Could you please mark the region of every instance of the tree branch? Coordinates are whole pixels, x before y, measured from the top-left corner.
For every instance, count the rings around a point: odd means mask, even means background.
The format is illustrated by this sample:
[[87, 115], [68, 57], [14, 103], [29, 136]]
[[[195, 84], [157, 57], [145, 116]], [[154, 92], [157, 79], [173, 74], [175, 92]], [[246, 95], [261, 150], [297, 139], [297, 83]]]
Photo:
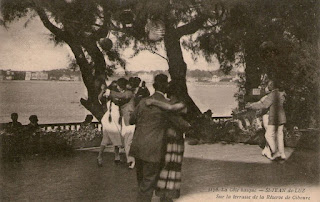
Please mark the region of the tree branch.
[[40, 7], [36, 5], [34, 9], [36, 9], [35, 10], [39, 16], [44, 26], [54, 34], [65, 41], [67, 40], [66, 33], [62, 30], [51, 23], [46, 13], [45, 14], [45, 10]]
[[97, 46], [96, 41], [87, 41], [87, 42], [83, 44], [83, 46], [89, 54], [93, 60], [94, 62], [95, 74], [98, 75], [105, 75], [105, 72], [106, 64], [104, 56], [100, 49]]
[[176, 29], [177, 36], [180, 38], [185, 35], [193, 34], [194, 33], [200, 29], [203, 28], [203, 24], [208, 20], [208, 17], [206, 16], [202, 16], [197, 18], [191, 22], [185, 25], [181, 26]]
[[[110, 31], [110, 24], [109, 24], [111, 21], [111, 16], [108, 10], [108, 5], [105, 3], [103, 3], [102, 7], [103, 9], [103, 24], [101, 25], [99, 25], [99, 29], [91, 36], [91, 39], [98, 40], [107, 36]], [[101, 19], [102, 17], [102, 16], [101, 16], [98, 14]], [[94, 25], [97, 26], [97, 24]]]
[[144, 49], [149, 51], [150, 51], [150, 52], [159, 56], [164, 59], [168, 62], [168, 59], [167, 58], [163, 56], [151, 49]]
[[91, 73], [92, 69], [85, 57], [85, 54], [82, 49], [80, 45], [74, 44], [68, 44], [70, 47], [74, 55], [78, 65], [79, 65], [83, 80], [86, 87], [88, 88], [92, 87], [92, 85], [93, 77]]

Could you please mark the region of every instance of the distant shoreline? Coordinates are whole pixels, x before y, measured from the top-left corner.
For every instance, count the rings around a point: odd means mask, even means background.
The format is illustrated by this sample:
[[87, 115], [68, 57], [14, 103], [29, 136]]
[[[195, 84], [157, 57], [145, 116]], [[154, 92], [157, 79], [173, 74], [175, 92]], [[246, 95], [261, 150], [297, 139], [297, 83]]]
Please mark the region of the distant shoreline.
[[[58, 123], [81, 122], [83, 121], [87, 114], [91, 114], [80, 104], [80, 98], [86, 98], [87, 94], [87, 90], [83, 82], [65, 81], [27, 80], [8, 80], [6, 81], [0, 81], [0, 94], [2, 94], [0, 101], [0, 122], [9, 122], [11, 113], [15, 112], [19, 114], [19, 119], [21, 123], [26, 124], [28, 123], [29, 116], [33, 114], [37, 115], [40, 123]], [[233, 94], [237, 92], [237, 86], [233, 83], [229, 82], [211, 83], [204, 83], [188, 82], [187, 85], [189, 94], [202, 112], [206, 112], [209, 108], [214, 113], [213, 116], [230, 116], [233, 108], [238, 106]], [[151, 93], [153, 93], [152, 83], [146, 83]]]
[[233, 82], [187, 82], [187, 84], [190, 83], [189, 84], [204, 85], [229, 85], [234, 86], [238, 84]]
[[[0, 83], [20, 82], [33, 83], [46, 83], [50, 82], [59, 83], [84, 83], [81, 81], [71, 81], [53, 80], [0, 80]], [[231, 82], [203, 82], [199, 81], [201, 82], [187, 82], [187, 84], [193, 84], [201, 86], [207, 86], [214, 85], [212, 86], [219, 85], [228, 85], [232, 86], [237, 85], [237, 83]], [[151, 84], [153, 82], [146, 82]]]
[[81, 81], [71, 81], [55, 80], [0, 80], [0, 84], [2, 81], [3, 83], [18, 82], [36, 83], [38, 83], [45, 82], [43, 83], [51, 82], [60, 83], [58, 82], [65, 83], [84, 83]]

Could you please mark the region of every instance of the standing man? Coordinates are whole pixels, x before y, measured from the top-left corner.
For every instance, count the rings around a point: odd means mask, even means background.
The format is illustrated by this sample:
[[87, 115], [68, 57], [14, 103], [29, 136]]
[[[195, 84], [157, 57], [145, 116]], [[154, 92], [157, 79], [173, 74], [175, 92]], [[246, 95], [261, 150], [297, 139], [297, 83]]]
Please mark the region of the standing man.
[[[165, 111], [162, 111], [160, 108], [152, 106], [146, 106], [145, 100], [143, 98], [130, 117], [130, 124], [136, 124], [136, 126], [130, 151], [130, 155], [136, 159], [136, 164], [137, 178], [139, 189], [137, 200], [140, 202], [151, 201], [159, 173], [161, 159], [164, 153], [163, 140], [167, 127], [165, 115]], [[168, 78], [165, 74], [160, 74], [155, 76], [153, 85], [155, 89], [155, 93], [150, 98], [169, 103], [169, 101], [164, 97], [168, 86]]]

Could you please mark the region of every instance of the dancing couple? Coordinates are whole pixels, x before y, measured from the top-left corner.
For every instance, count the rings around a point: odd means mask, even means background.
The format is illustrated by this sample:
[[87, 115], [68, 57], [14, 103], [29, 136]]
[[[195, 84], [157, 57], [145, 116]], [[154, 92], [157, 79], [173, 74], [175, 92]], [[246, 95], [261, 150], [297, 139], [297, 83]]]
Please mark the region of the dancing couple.
[[285, 93], [280, 91], [279, 90], [278, 85], [274, 80], [270, 80], [266, 88], [267, 95], [262, 98], [257, 102], [253, 103], [247, 103], [246, 108], [257, 110], [262, 109], [266, 109], [269, 111], [263, 115], [263, 125], [266, 130], [265, 134], [266, 144], [261, 154], [265, 156], [269, 159], [272, 160], [278, 159], [285, 160], [286, 156], [284, 150], [284, 132], [283, 134], [284, 125], [286, 122], [286, 117], [285, 112], [283, 106], [284, 101], [285, 103]]
[[[137, 201], [151, 201], [155, 189], [157, 194], [162, 201], [169, 201], [180, 196], [181, 176], [181, 168], [184, 149], [184, 144], [183, 133], [190, 125], [182, 117], [186, 112], [185, 98], [178, 92], [176, 87], [168, 83], [168, 77], [162, 74], [155, 76], [153, 86], [155, 90], [154, 94], [148, 98], [142, 99], [131, 115], [130, 120], [130, 124], [135, 124], [136, 126], [130, 151], [130, 155], [135, 158], [136, 166], [137, 178], [139, 189]], [[170, 99], [167, 99], [165, 95], [166, 93]]]
[[[101, 102], [104, 102], [104, 107], [106, 111], [101, 121], [103, 129], [103, 138], [101, 144], [99, 153], [97, 159], [98, 166], [102, 167], [102, 157], [105, 147], [112, 144], [114, 146], [115, 160], [116, 164], [120, 162], [120, 157], [119, 150], [124, 144], [124, 148], [126, 153], [127, 161], [131, 170], [135, 165], [135, 161], [133, 157], [129, 155], [130, 146], [132, 141], [135, 126], [130, 125], [129, 122], [130, 115], [134, 110], [134, 109], [137, 104], [137, 98], [142, 96], [138, 94], [141, 78], [135, 77], [129, 79], [121, 78], [116, 81], [114, 81], [107, 87], [103, 84], [101, 87], [101, 91], [98, 97]], [[149, 95], [145, 90], [143, 96], [145, 97]]]

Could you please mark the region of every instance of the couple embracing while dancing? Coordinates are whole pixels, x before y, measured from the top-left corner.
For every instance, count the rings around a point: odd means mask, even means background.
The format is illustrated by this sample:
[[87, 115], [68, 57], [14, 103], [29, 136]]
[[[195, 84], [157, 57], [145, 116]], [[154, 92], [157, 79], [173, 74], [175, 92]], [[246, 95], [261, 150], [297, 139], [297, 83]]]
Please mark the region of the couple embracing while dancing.
[[142, 100], [140, 102], [131, 115], [129, 120], [130, 124], [135, 125], [135, 130], [130, 151], [130, 156], [134, 157], [136, 161], [136, 165], [137, 179], [139, 188], [137, 201], [151, 201], [154, 191], [156, 191], [156, 195], [159, 196], [161, 201], [169, 201], [180, 196], [181, 176], [181, 168], [184, 149], [184, 143], [183, 132], [190, 127], [189, 123], [185, 121], [183, 117], [187, 111], [186, 104], [186, 100], [183, 95], [174, 84], [168, 82], [168, 77], [162, 74], [155, 76], [153, 86], [156, 92], [149, 97]]

